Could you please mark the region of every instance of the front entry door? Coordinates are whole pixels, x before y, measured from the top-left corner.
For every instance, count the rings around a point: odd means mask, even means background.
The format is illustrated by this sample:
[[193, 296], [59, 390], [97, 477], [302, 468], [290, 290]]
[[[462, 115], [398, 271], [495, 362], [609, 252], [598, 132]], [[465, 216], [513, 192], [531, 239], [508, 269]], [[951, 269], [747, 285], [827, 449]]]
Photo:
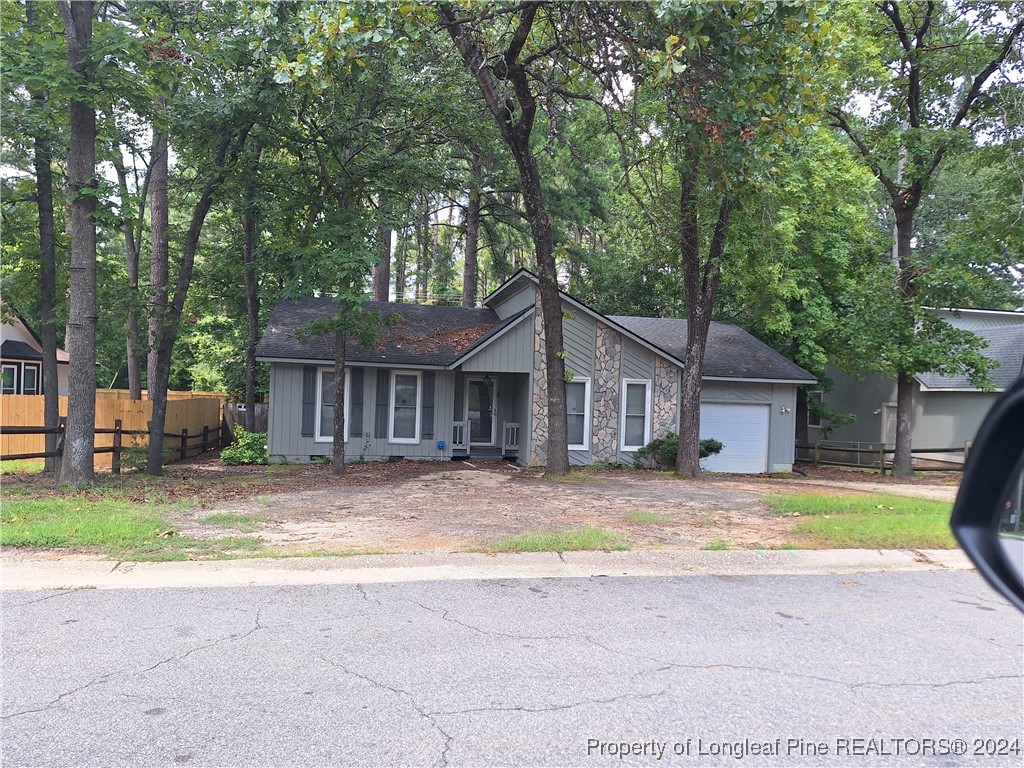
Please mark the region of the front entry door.
[[468, 379], [467, 384], [467, 416], [466, 420], [469, 424], [470, 440], [470, 445], [487, 446], [493, 446], [495, 437], [495, 421], [496, 413], [494, 397], [494, 379]]

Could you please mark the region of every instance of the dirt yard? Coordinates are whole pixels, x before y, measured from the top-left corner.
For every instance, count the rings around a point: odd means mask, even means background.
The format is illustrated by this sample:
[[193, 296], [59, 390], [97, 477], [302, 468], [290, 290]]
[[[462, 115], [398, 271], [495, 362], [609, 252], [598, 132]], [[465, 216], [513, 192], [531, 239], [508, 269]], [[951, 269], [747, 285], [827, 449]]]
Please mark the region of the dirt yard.
[[[692, 483], [654, 472], [608, 471], [577, 473], [561, 481], [546, 480], [539, 474], [502, 464], [471, 466], [457, 463], [444, 465], [404, 462], [398, 465], [357, 466], [346, 480], [332, 479], [324, 467], [302, 470], [306, 480], [300, 488], [287, 481], [281, 491], [212, 503], [180, 514], [175, 521], [183, 534], [203, 538], [237, 535], [238, 531], [199, 522], [213, 515], [243, 515], [259, 521], [252, 533], [279, 550], [404, 552], [488, 550], [502, 539], [537, 529], [560, 530], [592, 525], [626, 534], [632, 548], [702, 548], [726, 541], [734, 548], [776, 547], [801, 540], [793, 532], [797, 519], [773, 516], [761, 499], [767, 493], [807, 488], [814, 479], [736, 478], [716, 477]], [[892, 484], [867, 483], [868, 477], [857, 477], [846, 482], [855, 490], [863, 482], [865, 492], [897, 490]], [[910, 485], [913, 495], [952, 496], [956, 488]], [[656, 522], [634, 522], [630, 513], [649, 513], [660, 517]], [[835, 490], [840, 486], [836, 480], [826, 476], [816, 481]], [[257, 482], [252, 484], [249, 493], [259, 493]]]

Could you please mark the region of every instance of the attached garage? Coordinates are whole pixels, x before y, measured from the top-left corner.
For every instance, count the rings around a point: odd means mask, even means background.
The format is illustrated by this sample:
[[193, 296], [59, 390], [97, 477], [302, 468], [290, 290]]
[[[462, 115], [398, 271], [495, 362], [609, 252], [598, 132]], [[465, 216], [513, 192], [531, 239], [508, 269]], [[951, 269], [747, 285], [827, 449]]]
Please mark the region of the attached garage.
[[729, 473], [760, 473], [768, 471], [770, 404], [702, 403], [701, 408], [700, 434], [702, 439], [713, 438], [723, 443], [724, 447], [721, 453], [703, 460], [702, 465], [707, 471]]

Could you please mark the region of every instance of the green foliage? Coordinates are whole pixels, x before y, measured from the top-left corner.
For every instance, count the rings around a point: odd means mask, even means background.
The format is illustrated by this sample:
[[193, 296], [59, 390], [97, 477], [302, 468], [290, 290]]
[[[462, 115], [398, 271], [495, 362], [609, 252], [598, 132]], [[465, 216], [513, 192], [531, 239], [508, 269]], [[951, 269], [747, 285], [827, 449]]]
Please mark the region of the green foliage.
[[267, 433], [250, 433], [240, 426], [234, 426], [235, 440], [232, 444], [221, 451], [220, 459], [223, 464], [230, 465], [264, 465], [268, 463], [267, 444]]
[[[664, 436], [653, 440], [635, 452], [634, 457], [634, 463], [639, 467], [646, 466], [649, 460], [653, 460], [655, 467], [669, 469], [676, 467], [676, 460], [679, 447], [679, 438], [676, 433], [671, 432]], [[699, 458], [703, 459], [721, 452], [725, 445], [714, 439], [708, 438], [700, 440], [699, 447]]]
[[617, 532], [593, 526], [584, 526], [577, 529], [562, 531], [538, 530], [526, 532], [518, 536], [504, 539], [495, 544], [494, 551], [503, 552], [550, 552], [610, 550], [621, 551], [629, 549], [627, 537]]

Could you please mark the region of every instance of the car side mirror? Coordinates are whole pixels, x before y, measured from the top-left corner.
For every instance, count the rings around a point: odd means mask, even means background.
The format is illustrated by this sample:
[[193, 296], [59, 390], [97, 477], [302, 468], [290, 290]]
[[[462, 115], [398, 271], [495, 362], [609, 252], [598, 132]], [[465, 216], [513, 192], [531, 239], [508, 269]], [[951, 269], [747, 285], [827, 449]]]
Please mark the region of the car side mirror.
[[1022, 521], [1024, 488], [1024, 377], [1021, 377], [1000, 396], [982, 423], [969, 456], [965, 463], [963, 477], [953, 510], [951, 524], [954, 536], [985, 579], [1002, 595], [1019, 609], [1024, 612], [1024, 525]]

